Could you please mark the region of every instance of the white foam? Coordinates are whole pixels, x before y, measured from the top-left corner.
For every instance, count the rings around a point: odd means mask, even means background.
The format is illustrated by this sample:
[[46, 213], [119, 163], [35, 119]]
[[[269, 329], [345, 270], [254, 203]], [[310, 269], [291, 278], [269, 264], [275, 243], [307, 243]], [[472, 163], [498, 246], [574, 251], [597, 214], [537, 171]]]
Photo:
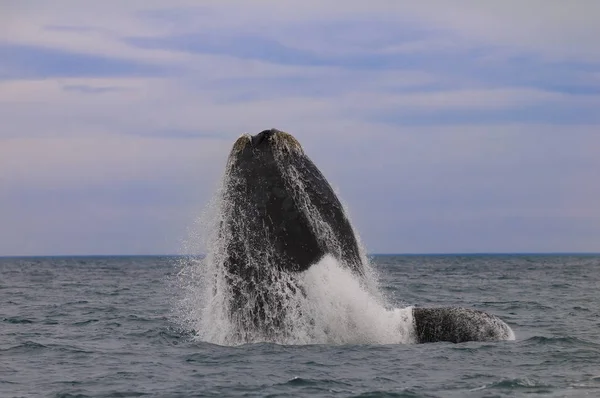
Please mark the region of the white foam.
[[382, 300], [382, 296], [371, 293], [348, 268], [343, 266], [331, 256], [326, 256], [318, 263], [312, 266], [303, 276], [302, 280], [306, 295], [307, 315], [314, 320], [314, 341], [319, 343], [356, 344], [366, 343], [387, 344], [407, 343], [411, 341], [412, 323], [412, 308], [397, 309], [388, 309]]
[[[307, 271], [299, 275], [298, 283], [304, 291], [289, 295], [285, 322], [287, 334], [273, 338], [256, 333], [240, 330], [245, 325], [235, 325], [229, 317], [227, 284], [222, 275], [205, 272], [210, 269], [215, 270], [207, 261], [190, 260], [184, 267], [180, 275], [185, 292], [180, 308], [183, 319], [187, 326], [194, 329], [199, 340], [222, 345], [234, 345], [256, 342], [271, 342], [283, 344], [395, 344], [412, 342], [412, 308], [387, 308], [380, 295], [371, 293], [363, 282], [346, 267], [331, 256], [326, 256]], [[272, 288], [284, 289], [284, 285]]]

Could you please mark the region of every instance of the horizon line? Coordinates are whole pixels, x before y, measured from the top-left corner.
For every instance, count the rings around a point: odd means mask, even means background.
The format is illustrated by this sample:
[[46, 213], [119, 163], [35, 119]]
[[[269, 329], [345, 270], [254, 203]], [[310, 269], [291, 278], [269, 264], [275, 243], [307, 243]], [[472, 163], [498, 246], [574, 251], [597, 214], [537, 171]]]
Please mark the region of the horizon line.
[[[367, 256], [377, 256], [381, 257], [390, 256], [471, 256], [517, 255], [600, 255], [600, 252], [584, 251], [577, 252], [561, 251], [555, 252], [440, 252], [418, 253], [395, 253], [391, 252], [387, 253], [367, 253]], [[206, 256], [205, 252], [200, 254], [52, 254], [46, 255], [42, 254], [28, 255], [0, 255], [0, 259], [13, 258], [89, 258], [112, 257], [200, 257]]]

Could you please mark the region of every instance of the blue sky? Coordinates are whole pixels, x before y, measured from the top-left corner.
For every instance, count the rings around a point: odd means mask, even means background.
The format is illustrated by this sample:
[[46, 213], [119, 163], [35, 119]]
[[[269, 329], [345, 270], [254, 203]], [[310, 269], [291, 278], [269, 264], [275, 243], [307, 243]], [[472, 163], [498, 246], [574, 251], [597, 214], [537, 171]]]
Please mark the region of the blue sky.
[[240, 134], [275, 127], [294, 134], [341, 195], [368, 251], [411, 253], [600, 251], [600, 45], [600, 3], [593, 1], [395, 1], [299, 2], [170, 1], [86, 2], [60, 0], [51, 4], [43, 1], [3, 1], [0, 18], [0, 255], [109, 254], [158, 254], [183, 252], [183, 241], [194, 241], [195, 222], [217, 187], [231, 144]]

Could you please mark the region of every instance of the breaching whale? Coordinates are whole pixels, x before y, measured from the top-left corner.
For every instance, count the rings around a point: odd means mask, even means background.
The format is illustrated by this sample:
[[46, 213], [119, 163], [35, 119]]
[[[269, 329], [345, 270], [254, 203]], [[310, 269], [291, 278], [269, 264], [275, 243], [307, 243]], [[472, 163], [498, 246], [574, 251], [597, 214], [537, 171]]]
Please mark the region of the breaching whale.
[[[222, 193], [222, 206], [218, 234], [223, 245], [220, 261], [223, 265], [229, 292], [228, 311], [233, 322], [238, 323], [240, 331], [249, 328], [268, 336], [280, 336], [286, 332], [283, 323], [286, 313], [295, 309], [286, 307], [289, 295], [302, 294], [302, 286], [297, 283], [296, 275], [308, 269], [326, 255], [331, 255], [359, 277], [364, 277], [366, 258], [361, 254], [358, 241], [343, 206], [325, 177], [305, 153], [299, 142], [291, 134], [270, 128], [252, 136], [247, 134], [240, 137], [234, 144], [228, 159]], [[438, 307], [432, 308], [412, 307], [414, 340], [419, 343], [446, 341], [458, 343], [468, 341], [489, 341], [509, 339], [513, 332], [499, 317], [481, 311], [456, 307]]]

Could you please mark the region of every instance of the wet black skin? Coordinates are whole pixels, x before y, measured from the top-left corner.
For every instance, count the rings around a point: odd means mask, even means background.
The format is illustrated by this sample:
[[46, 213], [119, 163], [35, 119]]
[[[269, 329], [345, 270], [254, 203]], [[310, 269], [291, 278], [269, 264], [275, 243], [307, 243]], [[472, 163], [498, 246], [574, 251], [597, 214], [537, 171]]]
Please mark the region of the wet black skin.
[[496, 316], [480, 311], [466, 308], [454, 307], [443, 307], [425, 308], [415, 307], [413, 310], [413, 316], [416, 342], [421, 343], [446, 342], [459, 343], [471, 341], [495, 341], [505, 339], [509, 333], [507, 325]]
[[[328, 253], [334, 255], [335, 248], [328, 247], [326, 242], [319, 240], [312, 229], [305, 214], [300, 210], [292, 188], [287, 186], [275, 161], [271, 137], [279, 131], [273, 129], [264, 131], [252, 137], [250, 145], [246, 145], [243, 150], [235, 154], [234, 166], [230, 172], [238, 177], [237, 182], [230, 189], [235, 194], [232, 198], [236, 213], [234, 221], [244, 216], [244, 230], [251, 231], [244, 242], [232, 242], [240, 248], [231, 247], [230, 271], [235, 274], [246, 274], [244, 261], [245, 253], [240, 245], [248, 245], [256, 252], [264, 251], [271, 247], [275, 248], [275, 258], [270, 263], [288, 271], [299, 272], [306, 270]], [[356, 272], [362, 275], [362, 267], [357, 240], [340, 202], [329, 183], [311, 160], [302, 153], [289, 152], [284, 155], [286, 164], [293, 164], [298, 171], [310, 200], [325, 222], [331, 226], [336, 238], [343, 247], [340, 260]]]
[[[294, 275], [307, 269], [327, 254], [331, 254], [356, 273], [362, 276], [363, 270], [357, 240], [340, 202], [329, 183], [311, 160], [300, 151], [283, 151], [284, 164], [293, 165], [296, 169], [311, 203], [318, 210], [323, 221], [329, 225], [342, 249], [336, 254], [336, 248], [318, 237], [312, 229], [306, 216], [300, 209], [293, 187], [288, 186], [275, 160], [273, 136], [281, 132], [272, 128], [255, 135], [241, 150], [234, 148], [230, 156], [229, 183], [225, 195], [231, 206], [231, 214], [220, 227], [229, 237], [225, 266], [228, 272], [232, 292], [231, 309], [233, 315], [247, 320], [249, 311], [256, 330], [268, 335], [280, 335], [280, 322], [286, 311], [281, 305], [287, 301], [280, 289], [272, 289], [271, 284], [278, 282], [278, 276], [282, 273]], [[292, 291], [296, 291], [297, 287], [293, 280], [286, 282]], [[266, 266], [277, 268], [276, 272]]]
[[[294, 275], [307, 269], [327, 254], [334, 255], [360, 277], [364, 273], [356, 237], [340, 203], [332, 188], [323, 175], [310, 159], [300, 151], [288, 151], [283, 153], [285, 165], [292, 165], [297, 169], [310, 201], [319, 211], [324, 222], [330, 225], [334, 235], [342, 248], [340, 252], [318, 237], [312, 229], [306, 216], [300, 209], [293, 187], [288, 186], [275, 160], [274, 149], [274, 136], [282, 132], [271, 128], [253, 136], [241, 149], [234, 147], [230, 156], [229, 183], [224, 196], [231, 212], [221, 225], [221, 234], [228, 235], [225, 264], [231, 289], [231, 316], [239, 322], [245, 322], [250, 318], [255, 329], [267, 336], [280, 336], [286, 332], [282, 323], [286, 308], [282, 305], [288, 301], [281, 289], [272, 289], [281, 274]], [[444, 341], [456, 343], [468, 341], [489, 341], [502, 339], [502, 334], [507, 331], [505, 324], [494, 316], [475, 310], [447, 307], [423, 308], [415, 307], [413, 311], [416, 342], [421, 343]], [[293, 278], [285, 280], [292, 293], [299, 288]]]

